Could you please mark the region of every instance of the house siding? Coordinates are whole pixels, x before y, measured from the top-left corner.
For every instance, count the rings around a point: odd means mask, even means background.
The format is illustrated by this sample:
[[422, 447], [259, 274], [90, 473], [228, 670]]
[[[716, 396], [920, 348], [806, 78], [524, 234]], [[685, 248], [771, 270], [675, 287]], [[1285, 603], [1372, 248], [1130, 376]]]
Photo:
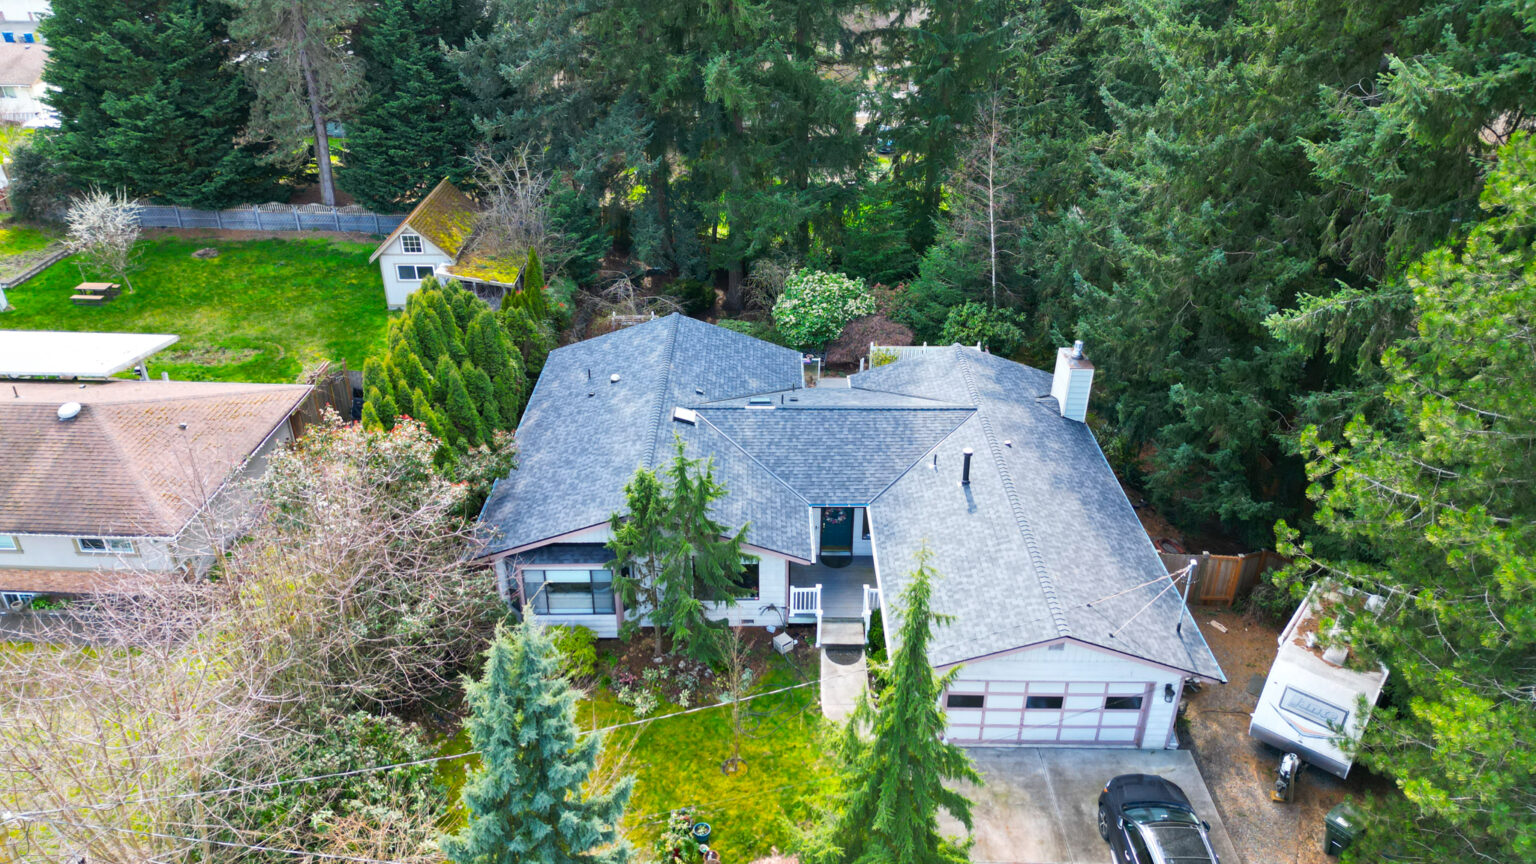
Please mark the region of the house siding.
[[[1183, 673], [1067, 640], [1054, 649], [1043, 646], [962, 664], [948, 693], [985, 695], [985, 715], [980, 709], [946, 709], [952, 740], [983, 746], [1134, 746], [1140, 749], [1164, 749], [1170, 746]], [[1142, 715], [1133, 718], [1129, 712], [1103, 712], [1105, 698], [1142, 696]], [[1058, 711], [1025, 710], [1025, 700], [1031, 695], [1058, 696], [1063, 700]], [[1171, 685], [1176, 698], [1171, 702], [1164, 700], [1164, 687]]]
[[[428, 265], [436, 267], [453, 264], [453, 259], [425, 238], [421, 238], [423, 250], [420, 254], [405, 253], [401, 245], [401, 237], [397, 236], [391, 240], [378, 259], [384, 284], [388, 307], [392, 309], [404, 308], [408, 295], [419, 289], [420, 282], [401, 280], [397, 277], [396, 264]], [[407, 226], [401, 234], [416, 233]]]

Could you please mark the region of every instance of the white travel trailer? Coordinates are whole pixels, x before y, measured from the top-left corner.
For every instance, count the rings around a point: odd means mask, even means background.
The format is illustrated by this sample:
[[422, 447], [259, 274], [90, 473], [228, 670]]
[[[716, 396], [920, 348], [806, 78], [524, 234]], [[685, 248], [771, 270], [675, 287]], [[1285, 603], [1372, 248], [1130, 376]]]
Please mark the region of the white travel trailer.
[[[1350, 648], [1331, 639], [1318, 629], [1340, 612], [1351, 609], [1366, 615], [1379, 610], [1381, 599], [1345, 588], [1316, 585], [1297, 610], [1279, 638], [1278, 652], [1250, 721], [1250, 735], [1341, 778], [1346, 777], [1354, 761], [1350, 751], [1360, 738], [1389, 674], [1385, 666], [1349, 662]], [[1282, 766], [1282, 786], [1286, 769]]]

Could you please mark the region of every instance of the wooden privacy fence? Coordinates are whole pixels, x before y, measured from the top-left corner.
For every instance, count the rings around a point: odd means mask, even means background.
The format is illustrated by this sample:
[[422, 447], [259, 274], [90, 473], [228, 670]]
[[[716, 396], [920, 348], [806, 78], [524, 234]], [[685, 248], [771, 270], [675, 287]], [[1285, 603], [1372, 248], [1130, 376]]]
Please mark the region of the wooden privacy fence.
[[1206, 551], [1198, 554], [1158, 552], [1170, 574], [1187, 567], [1192, 557], [1196, 562], [1188, 595], [1190, 605], [1230, 606], [1251, 593], [1263, 573], [1290, 562], [1270, 549], [1257, 552], [1234, 555], [1213, 555]]
[[404, 215], [383, 215], [370, 212], [319, 206], [264, 205], [214, 211], [162, 205], [140, 205], [139, 224], [146, 228], [209, 228], [229, 230], [302, 231], [327, 231], [387, 234], [404, 221]]
[[353, 384], [351, 375], [343, 364], [339, 369], [327, 363], [313, 377], [313, 390], [290, 418], [290, 428], [295, 438], [301, 437], [309, 425], [320, 422], [324, 408], [328, 406], [334, 409], [344, 422], [360, 419], [353, 416]]

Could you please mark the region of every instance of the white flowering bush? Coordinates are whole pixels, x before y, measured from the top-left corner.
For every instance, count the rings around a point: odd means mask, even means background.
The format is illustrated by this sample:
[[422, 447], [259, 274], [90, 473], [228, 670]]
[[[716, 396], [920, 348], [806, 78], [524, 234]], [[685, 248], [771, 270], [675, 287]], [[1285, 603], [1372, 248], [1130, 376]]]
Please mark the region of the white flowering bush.
[[784, 289], [771, 310], [775, 328], [789, 344], [803, 350], [819, 348], [836, 337], [850, 321], [875, 312], [875, 302], [859, 280], [837, 273], [801, 269], [793, 272], [785, 282]]

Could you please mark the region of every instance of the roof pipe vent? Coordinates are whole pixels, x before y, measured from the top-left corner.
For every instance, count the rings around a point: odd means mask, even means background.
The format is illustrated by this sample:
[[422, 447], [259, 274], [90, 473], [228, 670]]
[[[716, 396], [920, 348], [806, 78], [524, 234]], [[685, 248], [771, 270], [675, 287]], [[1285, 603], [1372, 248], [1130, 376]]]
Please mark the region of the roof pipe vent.
[[1083, 359], [1084, 342], [1081, 340], [1075, 340], [1073, 346], [1071, 355], [1072, 359]]
[[57, 416], [60, 421], [70, 421], [77, 417], [82, 409], [82, 405], [77, 402], [68, 402], [61, 405], [57, 411]]
[[610, 375], [610, 384], [614, 384], [619, 382], [621, 377], [618, 373], [614, 373]]
[[961, 485], [970, 485], [970, 470], [973, 453], [972, 448], [967, 447], [962, 450], [963, 460]]

